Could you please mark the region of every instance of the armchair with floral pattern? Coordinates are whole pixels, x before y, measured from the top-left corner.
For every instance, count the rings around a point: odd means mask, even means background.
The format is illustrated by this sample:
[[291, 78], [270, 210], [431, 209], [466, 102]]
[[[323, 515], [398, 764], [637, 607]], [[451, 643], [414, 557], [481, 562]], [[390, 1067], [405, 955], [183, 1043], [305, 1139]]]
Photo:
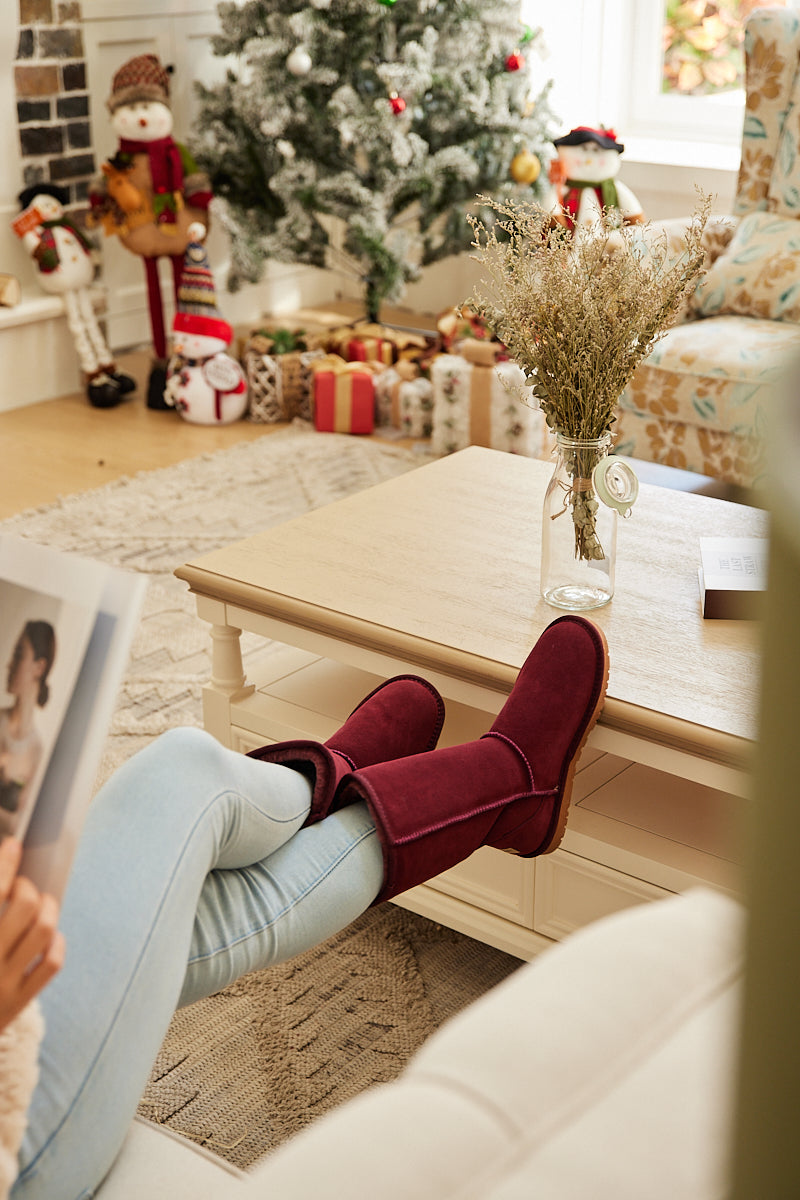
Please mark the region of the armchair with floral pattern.
[[[690, 303], [685, 319], [668, 332], [638, 369], [620, 401], [616, 426], [616, 452], [693, 471], [735, 484], [759, 487], [765, 472], [764, 428], [774, 385], [782, 377], [785, 363], [800, 354], [800, 11], [766, 7], [752, 11], [745, 28], [746, 98], [741, 160], [733, 215], [710, 220], [706, 232], [708, 274]], [[680, 219], [653, 223], [653, 230], [663, 230], [679, 254], [686, 222]]]

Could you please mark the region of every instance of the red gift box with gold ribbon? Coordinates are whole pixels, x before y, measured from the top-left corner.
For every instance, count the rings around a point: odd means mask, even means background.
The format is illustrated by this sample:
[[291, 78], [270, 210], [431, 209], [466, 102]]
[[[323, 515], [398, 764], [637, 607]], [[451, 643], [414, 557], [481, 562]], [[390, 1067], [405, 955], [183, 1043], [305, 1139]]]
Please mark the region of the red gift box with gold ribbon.
[[314, 383], [313, 393], [314, 403], [314, 424], [317, 431], [357, 434], [369, 434], [373, 432], [375, 409], [374, 373], [382, 368], [380, 364], [364, 362], [345, 362], [339, 355], [327, 355], [312, 364]]

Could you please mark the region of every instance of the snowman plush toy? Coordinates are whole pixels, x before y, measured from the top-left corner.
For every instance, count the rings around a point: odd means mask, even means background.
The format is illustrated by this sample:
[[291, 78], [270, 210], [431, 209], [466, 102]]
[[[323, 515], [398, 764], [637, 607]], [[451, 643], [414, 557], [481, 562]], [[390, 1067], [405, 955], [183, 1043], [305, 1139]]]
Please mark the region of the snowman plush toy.
[[116, 406], [137, 385], [131, 377], [117, 370], [94, 311], [90, 290], [95, 275], [90, 243], [76, 221], [65, 210], [69, 197], [66, 190], [56, 185], [44, 183], [30, 186], [19, 194], [18, 200], [22, 210], [12, 225], [36, 266], [42, 291], [63, 297], [68, 325], [86, 381], [86, 397], [94, 408], [109, 408]]
[[92, 184], [90, 195], [92, 223], [101, 226], [107, 235], [116, 235], [127, 250], [142, 257], [144, 263], [154, 355], [146, 401], [149, 408], [163, 408], [168, 351], [164, 312], [158, 272], [158, 258], [170, 259], [176, 299], [191, 224], [199, 221], [208, 227], [208, 209], [212, 196], [209, 177], [199, 169], [186, 147], [173, 138], [173, 120], [170, 104], [170, 73], [153, 54], [141, 54], [127, 61], [114, 75], [107, 105], [118, 142], [116, 154], [102, 165], [102, 173]]
[[197, 424], [215, 425], [232, 423], [244, 415], [248, 401], [246, 381], [241, 365], [224, 352], [233, 339], [233, 330], [217, 310], [214, 282], [202, 241], [207, 231], [198, 223], [191, 226], [178, 293], [178, 308], [173, 321], [173, 354], [168, 367], [165, 395], [166, 404], [175, 408], [186, 421]]
[[564, 136], [553, 140], [559, 156], [551, 166], [551, 179], [555, 192], [552, 207], [556, 220], [573, 231], [590, 226], [596, 222], [604, 211], [610, 216], [618, 214], [621, 224], [641, 223], [644, 219], [642, 207], [631, 189], [617, 179], [624, 145], [618, 142], [614, 130], [579, 126]]

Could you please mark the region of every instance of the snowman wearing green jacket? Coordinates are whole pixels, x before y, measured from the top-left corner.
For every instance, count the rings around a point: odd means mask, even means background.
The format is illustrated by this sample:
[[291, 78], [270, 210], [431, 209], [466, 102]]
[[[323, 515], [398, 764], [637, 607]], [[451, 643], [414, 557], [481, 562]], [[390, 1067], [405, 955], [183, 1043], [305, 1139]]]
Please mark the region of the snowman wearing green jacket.
[[618, 142], [613, 130], [580, 126], [573, 129], [566, 135], [552, 141], [558, 152], [558, 158], [551, 167], [551, 181], [554, 186], [552, 209], [557, 220], [571, 230], [586, 228], [597, 222], [604, 212], [612, 216], [618, 212], [621, 224], [642, 223], [644, 216], [641, 205], [631, 189], [617, 179], [624, 145]]

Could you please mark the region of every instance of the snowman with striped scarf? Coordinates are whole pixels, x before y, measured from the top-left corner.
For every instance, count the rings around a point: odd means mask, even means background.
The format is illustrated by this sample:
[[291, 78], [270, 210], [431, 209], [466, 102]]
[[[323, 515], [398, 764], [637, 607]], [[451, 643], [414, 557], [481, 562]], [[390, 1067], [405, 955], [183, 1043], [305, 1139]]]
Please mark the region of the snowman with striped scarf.
[[214, 282], [202, 240], [206, 231], [200, 223], [194, 223], [189, 230], [190, 241], [185, 253], [183, 269], [178, 291], [178, 308], [172, 324], [172, 356], [168, 365], [165, 399], [187, 422], [205, 425], [229, 424], [241, 418], [247, 409], [248, 400], [246, 380], [241, 365], [225, 352], [233, 339], [233, 330], [217, 310]]

